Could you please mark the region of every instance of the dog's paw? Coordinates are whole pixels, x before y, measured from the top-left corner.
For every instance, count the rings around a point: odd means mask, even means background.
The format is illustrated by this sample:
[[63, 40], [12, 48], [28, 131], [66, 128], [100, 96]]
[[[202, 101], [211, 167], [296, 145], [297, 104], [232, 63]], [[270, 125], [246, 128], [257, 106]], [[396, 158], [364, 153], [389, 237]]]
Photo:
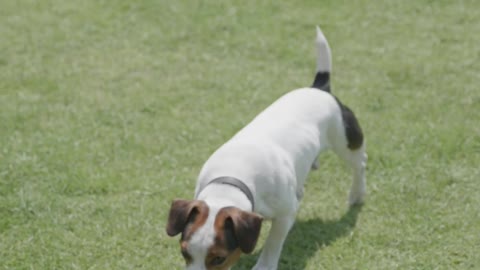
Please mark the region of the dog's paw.
[[357, 205], [363, 205], [366, 193], [364, 190], [360, 191], [350, 192], [349, 196], [349, 200], [348, 200], [350, 208], [351, 207]]
[[350, 190], [350, 193], [348, 197], [348, 205], [350, 206], [361, 205], [364, 203], [365, 199], [366, 192], [364, 187], [359, 188]]

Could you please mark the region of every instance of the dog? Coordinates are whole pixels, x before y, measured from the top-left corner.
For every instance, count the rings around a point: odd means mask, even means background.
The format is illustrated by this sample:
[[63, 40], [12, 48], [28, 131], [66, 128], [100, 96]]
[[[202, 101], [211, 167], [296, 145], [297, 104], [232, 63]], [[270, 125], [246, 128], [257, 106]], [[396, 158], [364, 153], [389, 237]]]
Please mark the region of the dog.
[[362, 204], [366, 193], [366, 184], [365, 171], [367, 159], [363, 133], [353, 111], [330, 93], [331, 53], [329, 45], [323, 33], [317, 25], [316, 49], [317, 53], [317, 66], [315, 78], [312, 87], [296, 89], [284, 95], [267, 108], [211, 155], [202, 168], [197, 181], [194, 200], [177, 199], [172, 202], [167, 224], [166, 231], [169, 236], [181, 235], [180, 242], [181, 252], [186, 262], [186, 270], [223, 270], [230, 269], [243, 253], [248, 254], [254, 251], [264, 218], [272, 222], [270, 231], [254, 270], [276, 270], [283, 244], [294, 222], [299, 205], [304, 193], [304, 185], [310, 170], [318, 168], [318, 154], [330, 148], [353, 169], [353, 179], [349, 195], [349, 205]]

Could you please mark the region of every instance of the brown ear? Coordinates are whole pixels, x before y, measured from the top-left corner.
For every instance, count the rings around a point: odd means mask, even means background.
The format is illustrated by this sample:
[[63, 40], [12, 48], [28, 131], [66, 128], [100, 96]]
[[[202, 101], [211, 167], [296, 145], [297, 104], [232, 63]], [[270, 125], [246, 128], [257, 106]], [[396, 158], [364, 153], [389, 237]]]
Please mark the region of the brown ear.
[[227, 223], [232, 222], [233, 224], [233, 232], [235, 236], [237, 242], [240, 249], [243, 253], [251, 253], [254, 249], [260, 234], [263, 218], [260, 216], [252, 212], [247, 212], [239, 209], [235, 207], [226, 207], [221, 209], [217, 217], [223, 216], [223, 221], [219, 222]]
[[184, 230], [188, 223], [193, 222], [199, 213], [207, 208], [208, 212], [208, 208], [203, 201], [193, 200], [174, 200], [171, 206], [167, 224], [166, 231], [169, 236], [174, 236], [184, 231]]

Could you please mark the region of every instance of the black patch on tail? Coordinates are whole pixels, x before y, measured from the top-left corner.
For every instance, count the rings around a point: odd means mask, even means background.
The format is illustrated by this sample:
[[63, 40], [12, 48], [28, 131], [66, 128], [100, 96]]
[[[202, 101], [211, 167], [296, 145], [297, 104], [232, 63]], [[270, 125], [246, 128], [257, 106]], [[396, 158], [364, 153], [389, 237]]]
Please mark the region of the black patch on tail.
[[314, 81], [312, 85], [312, 88], [316, 88], [330, 93], [331, 92], [330, 85], [330, 73], [328, 72], [317, 72]]
[[[348, 148], [352, 150], [358, 149], [362, 146], [364, 138], [362, 130], [355, 115], [351, 109], [342, 103], [340, 101], [338, 98], [332, 95], [336, 100], [341, 110], [343, 123], [348, 143]], [[316, 88], [322, 90], [326, 92], [331, 93], [330, 80], [330, 72], [317, 72], [313, 83], [311, 88]]]
[[352, 150], [358, 149], [362, 146], [364, 138], [362, 130], [353, 112], [350, 108], [345, 105], [341, 103], [339, 99], [335, 97], [336, 100], [340, 107], [342, 115], [342, 118], [348, 143], [348, 148]]

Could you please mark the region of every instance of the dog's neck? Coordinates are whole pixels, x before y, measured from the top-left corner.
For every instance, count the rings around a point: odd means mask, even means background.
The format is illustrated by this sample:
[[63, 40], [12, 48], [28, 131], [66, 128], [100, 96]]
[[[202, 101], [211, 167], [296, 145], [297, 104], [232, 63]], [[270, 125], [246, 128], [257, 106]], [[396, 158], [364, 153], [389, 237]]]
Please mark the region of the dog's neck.
[[213, 206], [219, 209], [225, 207], [233, 206], [248, 212], [253, 211], [251, 202], [248, 198], [247, 195], [238, 188], [234, 186], [217, 183], [213, 183], [208, 185], [198, 194], [196, 199], [205, 201], [209, 206]]

